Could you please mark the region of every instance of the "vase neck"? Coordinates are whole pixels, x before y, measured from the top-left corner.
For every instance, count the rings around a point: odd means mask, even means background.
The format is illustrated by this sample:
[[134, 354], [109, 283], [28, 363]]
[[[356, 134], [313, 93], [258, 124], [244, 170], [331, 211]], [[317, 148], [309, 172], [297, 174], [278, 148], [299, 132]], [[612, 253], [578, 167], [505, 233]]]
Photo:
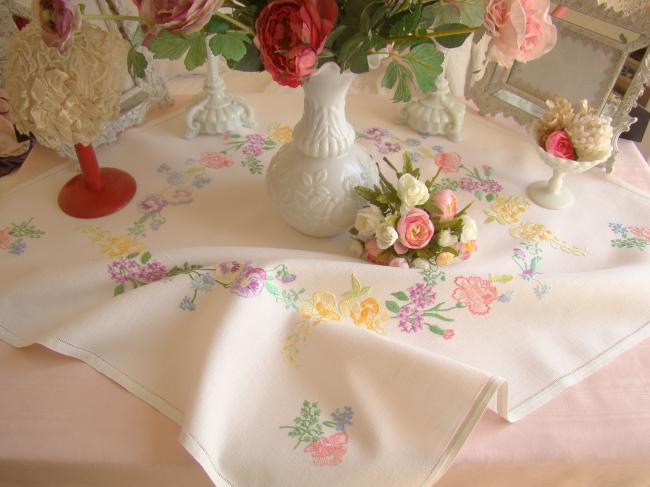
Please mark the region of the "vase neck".
[[301, 152], [312, 157], [322, 158], [339, 156], [347, 153], [355, 140], [355, 132], [352, 126], [347, 121], [345, 110], [346, 95], [355, 75], [348, 72], [341, 73], [339, 67], [334, 63], [326, 63], [304, 83], [303, 87], [305, 94], [303, 116], [295, 128], [293, 142]]

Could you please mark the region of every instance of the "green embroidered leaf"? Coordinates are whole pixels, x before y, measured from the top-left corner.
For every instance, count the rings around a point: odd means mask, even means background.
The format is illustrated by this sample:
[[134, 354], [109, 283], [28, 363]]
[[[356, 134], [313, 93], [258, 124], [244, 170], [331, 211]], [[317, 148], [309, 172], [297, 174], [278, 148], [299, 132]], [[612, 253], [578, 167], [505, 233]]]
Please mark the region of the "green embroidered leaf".
[[270, 283], [271, 282], [266, 281], [265, 283], [265, 287], [269, 293], [270, 293], [276, 296], [280, 295], [280, 291], [277, 287]]
[[216, 34], [209, 40], [210, 49], [214, 55], [223, 55], [227, 60], [231, 60], [236, 62], [243, 59], [247, 50], [246, 45], [251, 42], [250, 38], [244, 34], [239, 32], [231, 32], [224, 34]]
[[143, 253], [140, 260], [142, 264], [146, 264], [150, 260], [152, 256], [150, 252], [146, 251], [147, 252]]
[[398, 313], [400, 310], [400, 306], [394, 301], [386, 301], [385, 304], [387, 309], [392, 312], [394, 313]]
[[359, 281], [354, 274], [351, 274], [352, 290], [356, 293], [358, 294], [359, 293], [361, 289], [361, 285]]
[[134, 252], [136, 253], [132, 253], [128, 255], [127, 254], [127, 259], [132, 259], [136, 258], [139, 254], [139, 252]]
[[439, 335], [443, 335], [444, 334], [444, 330], [438, 326], [436, 325], [427, 325], [429, 330], [434, 333]]
[[194, 33], [187, 36], [187, 40], [189, 41], [189, 50], [185, 58], [185, 66], [188, 71], [190, 71], [204, 64], [207, 58], [207, 49], [205, 41], [205, 33], [201, 31]]
[[115, 287], [114, 292], [114, 296], [116, 296], [124, 293], [125, 291], [125, 287], [124, 283], [122, 283]]
[[127, 56], [127, 68], [130, 75], [135, 78], [144, 78], [147, 65], [148, 65], [147, 61], [143, 53], [139, 52], [136, 48], [132, 46], [129, 50]]
[[323, 425], [327, 427], [334, 428], [336, 425], [336, 423], [332, 421], [325, 421], [324, 420]]
[[157, 36], [152, 40], [148, 47], [148, 48], [153, 54], [155, 59], [179, 59], [190, 47], [190, 42], [182, 35], [172, 33], [166, 30], [161, 30]]
[[397, 299], [403, 301], [408, 301], [409, 299], [407, 295], [407, 294], [402, 291], [398, 291], [400, 292], [391, 293], [391, 295], [395, 297]]

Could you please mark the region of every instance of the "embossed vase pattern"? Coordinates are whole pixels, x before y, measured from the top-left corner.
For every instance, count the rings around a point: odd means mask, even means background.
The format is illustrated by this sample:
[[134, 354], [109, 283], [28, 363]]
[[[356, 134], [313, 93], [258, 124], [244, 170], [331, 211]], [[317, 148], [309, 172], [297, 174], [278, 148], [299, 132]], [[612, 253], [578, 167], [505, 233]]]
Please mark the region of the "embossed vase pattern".
[[352, 226], [357, 211], [364, 203], [354, 190], [356, 185], [373, 186], [378, 183], [378, 174], [374, 161], [365, 149], [355, 142], [355, 130], [346, 119], [345, 100], [349, 87], [355, 75], [349, 72], [342, 73], [335, 63], [326, 63], [303, 84], [305, 95], [303, 116], [294, 129], [293, 140], [283, 146], [273, 158], [267, 172], [266, 183], [271, 200], [287, 222], [300, 232], [317, 237], [325, 237], [337, 235]]

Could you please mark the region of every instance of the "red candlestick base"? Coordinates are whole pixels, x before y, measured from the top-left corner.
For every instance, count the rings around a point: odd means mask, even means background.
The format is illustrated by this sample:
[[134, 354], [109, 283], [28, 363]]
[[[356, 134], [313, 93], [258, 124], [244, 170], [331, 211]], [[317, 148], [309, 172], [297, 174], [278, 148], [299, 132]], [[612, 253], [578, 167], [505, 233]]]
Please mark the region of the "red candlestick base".
[[92, 146], [83, 146], [78, 143], [75, 147], [83, 173], [70, 179], [59, 193], [58, 204], [65, 214], [78, 218], [96, 218], [112, 214], [125, 206], [134, 196], [137, 186], [133, 177], [126, 172], [115, 168], [99, 168]]

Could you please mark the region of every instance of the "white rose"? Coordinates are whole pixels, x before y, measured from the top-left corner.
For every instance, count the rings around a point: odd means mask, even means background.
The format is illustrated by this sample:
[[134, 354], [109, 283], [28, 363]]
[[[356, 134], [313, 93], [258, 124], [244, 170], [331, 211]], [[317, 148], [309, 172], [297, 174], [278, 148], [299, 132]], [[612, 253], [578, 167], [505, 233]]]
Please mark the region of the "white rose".
[[377, 245], [380, 249], [384, 250], [388, 248], [393, 245], [398, 238], [398, 234], [396, 230], [390, 224], [383, 222], [377, 228], [376, 233], [376, 237]]
[[446, 229], [440, 233], [440, 235], [438, 238], [438, 244], [442, 247], [455, 247], [458, 242], [458, 237], [452, 234], [450, 230]]
[[358, 210], [355, 220], [354, 226], [358, 232], [358, 236], [363, 239], [369, 239], [376, 233], [377, 227], [384, 219], [382, 212], [378, 207], [372, 205]]
[[477, 239], [477, 226], [475, 221], [470, 217], [465, 214], [462, 218], [463, 225], [460, 239], [462, 243], [466, 243]]
[[412, 263], [412, 267], [419, 269], [427, 269], [431, 267], [431, 266], [430, 262], [424, 259], [420, 258], [416, 258]]
[[425, 184], [417, 180], [416, 178], [409, 174], [405, 174], [400, 177], [397, 187], [398, 194], [402, 204], [400, 211], [404, 215], [411, 209], [426, 202], [429, 198], [429, 193]]
[[350, 243], [349, 248], [351, 253], [356, 257], [360, 257], [362, 256], [364, 251], [364, 247], [362, 243], [355, 239], [352, 239]]

